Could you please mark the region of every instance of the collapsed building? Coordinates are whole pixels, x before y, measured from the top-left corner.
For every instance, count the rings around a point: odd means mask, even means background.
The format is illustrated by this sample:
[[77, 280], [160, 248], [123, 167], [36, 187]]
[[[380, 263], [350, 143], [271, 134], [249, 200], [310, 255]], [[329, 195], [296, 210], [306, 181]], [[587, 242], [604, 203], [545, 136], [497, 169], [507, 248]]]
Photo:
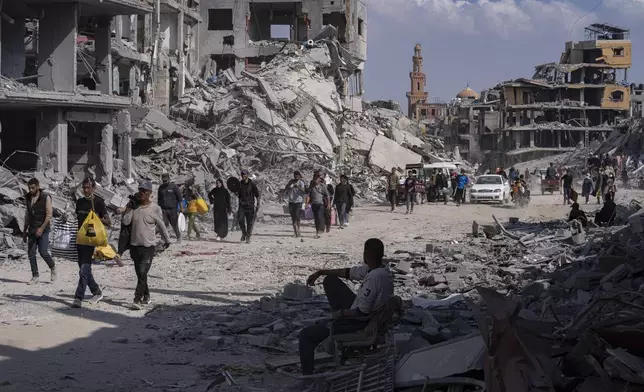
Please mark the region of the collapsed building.
[[508, 166], [514, 163], [583, 148], [589, 148], [592, 141], [602, 142], [620, 121], [631, 116], [633, 104], [631, 97], [635, 87], [628, 84], [628, 70], [631, 66], [632, 48], [629, 30], [614, 26], [596, 23], [585, 28], [586, 40], [578, 42], [567, 42], [559, 62], [538, 65], [532, 78], [521, 78], [501, 83], [494, 88], [484, 92], [483, 97], [458, 103], [459, 124], [446, 139], [446, 144], [450, 149], [458, 146], [462, 154], [464, 149], [472, 151], [477, 155], [486, 154], [492, 165]]
[[206, 79], [228, 69], [232, 70], [238, 78], [243, 70], [255, 72], [268, 62], [283, 49], [285, 42], [289, 41], [304, 42], [326, 38], [330, 32], [326, 26], [335, 27], [340, 50], [355, 58], [359, 64], [352, 72], [340, 91], [343, 97], [355, 97], [353, 105], [359, 105], [364, 88], [363, 77], [364, 64], [367, 58], [367, 6], [365, 0], [330, 1], [326, 0], [275, 0], [267, 1], [231, 0], [202, 0], [201, 15], [204, 21], [200, 34], [202, 76]]

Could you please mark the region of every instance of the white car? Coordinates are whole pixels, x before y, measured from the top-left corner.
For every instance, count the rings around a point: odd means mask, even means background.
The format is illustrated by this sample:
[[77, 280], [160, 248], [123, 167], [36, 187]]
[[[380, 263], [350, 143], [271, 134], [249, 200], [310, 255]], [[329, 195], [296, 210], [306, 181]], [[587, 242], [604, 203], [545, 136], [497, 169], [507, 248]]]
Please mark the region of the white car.
[[507, 203], [511, 198], [510, 193], [511, 191], [509, 183], [502, 175], [484, 175], [478, 177], [473, 185], [469, 190], [470, 196], [470, 201], [475, 203], [484, 202], [492, 202]]

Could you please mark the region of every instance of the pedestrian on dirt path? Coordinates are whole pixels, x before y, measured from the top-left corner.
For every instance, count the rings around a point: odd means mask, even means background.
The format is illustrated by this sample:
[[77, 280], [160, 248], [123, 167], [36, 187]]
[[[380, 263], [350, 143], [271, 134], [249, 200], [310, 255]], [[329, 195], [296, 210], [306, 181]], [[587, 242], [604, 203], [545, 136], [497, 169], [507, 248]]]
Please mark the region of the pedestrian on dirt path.
[[127, 209], [123, 217], [123, 223], [127, 225], [132, 225], [130, 254], [134, 263], [135, 271], [137, 278], [137, 282], [132, 308], [141, 310], [141, 306], [150, 304], [150, 292], [148, 284], [148, 276], [155, 253], [157, 242], [155, 229], [160, 232], [163, 242], [164, 248], [168, 248], [170, 244], [170, 240], [162, 215], [162, 211], [160, 207], [151, 201], [152, 185], [150, 181], [144, 181], [139, 186], [139, 197], [140, 203], [138, 208], [133, 210]]
[[184, 197], [187, 202], [187, 207], [188, 221], [186, 239], [190, 240], [191, 234], [194, 230], [197, 240], [200, 240], [201, 234], [197, 228], [196, 221], [198, 213], [197, 202], [200, 196], [194, 185], [192, 181], [188, 184], [187, 184], [184, 190]]
[[242, 234], [241, 242], [245, 242], [250, 245], [255, 218], [260, 207], [260, 194], [258, 189], [254, 182], [249, 177], [249, 171], [245, 169], [241, 171], [242, 180], [240, 182], [238, 194], [239, 202], [238, 215], [238, 219]]
[[397, 173], [397, 169], [392, 166], [390, 175], [388, 177], [387, 192], [387, 197], [390, 203], [391, 207], [391, 212], [394, 212], [396, 210], [397, 198], [397, 191], [400, 180], [400, 176]]
[[342, 230], [346, 227], [347, 219], [347, 212], [349, 201], [351, 197], [351, 191], [347, 176], [343, 174], [340, 178], [340, 184], [336, 185], [334, 196], [334, 203], [338, 215], [339, 225]]
[[[384, 251], [384, 245], [380, 239], [372, 238], [365, 241], [363, 256], [364, 264], [348, 268], [317, 271], [307, 279], [307, 284], [313, 286], [318, 278], [324, 276], [323, 286], [333, 313], [333, 331], [338, 334], [349, 333], [363, 330], [368, 324], [369, 315], [381, 310], [389, 304], [394, 294], [394, 287], [392, 274], [383, 263]], [[320, 323], [303, 329], [299, 335], [299, 347], [301, 367], [304, 375], [313, 374], [314, 366], [314, 355], [316, 347], [330, 335], [330, 325]], [[356, 295], [340, 278], [363, 281]]]
[[301, 172], [295, 170], [293, 177], [285, 187], [284, 192], [288, 197], [288, 207], [292, 222], [295, 238], [301, 237], [301, 231], [300, 227], [301, 223], [301, 213], [303, 204], [304, 204], [307, 192], [306, 185], [302, 178]]
[[347, 209], [345, 219], [345, 227], [349, 226], [350, 220], [350, 219], [355, 201], [355, 197], [356, 193], [355, 189], [347, 177], [347, 183], [349, 187], [349, 198], [347, 204]]
[[468, 178], [466, 174], [464, 169], [461, 169], [461, 173], [456, 177], [456, 188], [454, 196], [454, 200], [457, 206], [460, 206], [465, 203], [465, 188], [468, 182]]
[[[84, 299], [85, 292], [88, 287], [93, 295], [92, 302], [97, 303], [103, 299], [103, 294], [92, 273], [92, 263], [95, 246], [77, 245], [79, 272], [79, 281], [75, 293], [72, 307], [76, 308], [80, 308]], [[85, 178], [82, 183], [82, 187], [83, 197], [77, 200], [75, 210], [78, 222], [79, 230], [92, 210], [95, 213], [105, 226], [109, 226], [110, 222], [106, 207], [102, 199], [94, 196], [95, 184], [94, 178]]]
[[591, 177], [590, 173], [586, 173], [582, 184], [582, 195], [585, 199], [585, 204], [588, 204], [591, 195], [593, 190], [593, 181]]
[[170, 181], [170, 176], [167, 172], [162, 175], [162, 183], [158, 189], [157, 200], [160, 207], [162, 209], [163, 217], [166, 227], [171, 226], [175, 233], [177, 239], [177, 243], [181, 243], [181, 232], [178, 225], [178, 212], [185, 213], [182, 201], [182, 193], [179, 187], [174, 183]]
[[319, 239], [321, 234], [325, 232], [325, 210], [332, 208], [331, 207], [331, 202], [327, 188], [322, 177], [318, 176], [315, 180], [315, 184], [309, 190], [309, 203], [312, 209], [316, 230], [316, 234], [314, 238]]
[[564, 205], [566, 204], [570, 204], [571, 202], [571, 192], [573, 181], [573, 177], [569, 170], [565, 170], [565, 174], [563, 175], [561, 179], [563, 186], [563, 191]]
[[49, 244], [50, 224], [53, 213], [52, 200], [51, 196], [41, 190], [39, 182], [35, 177], [28, 181], [28, 187], [29, 191], [26, 197], [26, 212], [24, 222], [23, 239], [27, 242], [28, 250], [28, 256], [30, 263], [32, 277], [28, 284], [35, 284], [39, 282], [39, 275], [36, 252], [37, 250], [50, 269], [51, 273], [50, 279], [53, 283], [57, 277], [55, 263], [49, 251]]
[[335, 191], [333, 185], [327, 179], [325, 171], [320, 171], [320, 176], [322, 180], [322, 185], [326, 184], [326, 187], [329, 199], [329, 203], [328, 208], [324, 208], [324, 214], [325, 232], [328, 233], [330, 232], [332, 219], [334, 195]]
[[214, 229], [217, 236], [215, 241], [219, 241], [227, 236], [228, 232], [228, 216], [231, 212], [231, 205], [230, 194], [224, 185], [223, 180], [217, 178], [215, 187], [207, 195], [212, 206], [214, 221]]
[[417, 193], [416, 188], [417, 181], [415, 171], [409, 171], [408, 176], [405, 181], [404, 187], [405, 189], [406, 213], [407, 214], [413, 213]]

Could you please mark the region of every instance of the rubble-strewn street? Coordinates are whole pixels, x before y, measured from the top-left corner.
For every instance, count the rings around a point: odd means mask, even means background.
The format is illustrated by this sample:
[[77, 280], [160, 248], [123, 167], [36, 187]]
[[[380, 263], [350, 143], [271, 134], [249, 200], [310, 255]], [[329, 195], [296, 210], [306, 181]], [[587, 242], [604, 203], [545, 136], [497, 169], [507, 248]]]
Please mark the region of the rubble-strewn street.
[[[464, 301], [465, 297], [481, 300], [473, 289], [477, 284], [520, 297], [524, 308], [518, 313], [498, 304], [500, 300], [483, 290], [482, 299], [495, 321], [493, 331], [505, 322], [514, 331], [527, 321], [542, 336], [571, 342], [555, 347], [574, 368], [563, 367], [567, 374], [599, 380], [610, 372], [616, 386], [623, 380], [638, 381], [637, 371], [626, 372], [640, 360], [620, 348], [633, 346], [616, 335], [636, 313], [639, 306], [637, 267], [630, 262], [641, 258], [637, 252], [639, 234], [621, 235], [635, 229], [603, 228], [583, 239], [568, 230], [566, 222], [547, 222], [567, 217], [569, 210], [556, 196], [536, 196], [529, 208], [518, 210], [504, 206], [424, 204], [412, 215], [390, 214], [385, 206], [366, 205], [356, 210], [350, 226], [342, 231], [335, 229], [321, 240], [312, 240], [312, 226], [305, 227], [303, 241], [293, 238], [281, 211], [266, 211], [266, 223], [258, 224], [256, 239], [251, 245], [239, 245], [236, 231], [223, 242], [215, 243], [210, 229], [208, 240], [172, 246], [153, 262], [151, 274], [152, 304], [145, 313], [128, 310], [135, 281], [130, 262], [122, 269], [108, 262], [95, 267], [95, 275], [105, 288], [103, 302], [80, 309], [69, 309], [78, 268], [74, 262], [59, 261], [58, 282], [25, 286], [30, 274], [27, 261], [1, 260], [0, 311], [0, 383], [6, 391], [56, 391], [101, 390], [107, 391], [208, 390], [282, 391], [295, 382], [270, 368], [297, 354], [297, 334], [302, 327], [328, 316], [328, 306], [318, 285], [313, 296], [288, 284], [304, 280], [317, 269], [347, 267], [361, 263], [362, 241], [373, 236], [385, 240], [386, 256], [396, 276], [395, 293], [410, 302], [395, 330], [398, 363], [427, 364], [441, 351], [404, 354], [415, 348], [449, 346], [453, 340], [479, 333], [476, 311]], [[467, 365], [460, 359], [440, 367], [404, 367], [396, 373], [396, 383], [418, 379], [414, 371], [436, 380], [463, 372], [482, 381], [483, 344], [476, 340], [458, 341], [473, 358]], [[522, 334], [521, 349], [534, 354], [546, 367], [559, 364], [549, 345], [537, 345]], [[516, 370], [505, 363], [530, 354], [503, 351], [486, 365], [509, 374]], [[593, 367], [581, 370], [591, 354], [575, 343], [599, 338], [605, 339], [602, 347]], [[490, 336], [501, 350], [513, 341], [517, 332], [500, 331]], [[602, 304], [606, 296], [627, 296], [612, 300], [615, 307], [599, 313], [594, 304]], [[619, 194], [623, 203], [641, 195], [631, 191]], [[536, 364], [520, 362], [531, 375], [546, 371], [531, 368]], [[589, 335], [589, 328], [602, 322], [603, 332]], [[546, 382], [559, 382], [549, 374], [541, 375]], [[510, 217], [517, 217], [520, 223], [509, 225]], [[503, 228], [494, 225], [494, 215]], [[512, 387], [506, 390], [532, 390]]]

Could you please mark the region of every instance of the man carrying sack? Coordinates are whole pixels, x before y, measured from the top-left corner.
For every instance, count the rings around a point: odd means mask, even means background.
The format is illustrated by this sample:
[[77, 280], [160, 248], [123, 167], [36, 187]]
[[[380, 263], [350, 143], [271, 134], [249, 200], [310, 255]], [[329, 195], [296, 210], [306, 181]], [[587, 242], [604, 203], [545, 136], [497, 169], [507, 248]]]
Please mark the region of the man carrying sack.
[[92, 262], [94, 251], [97, 246], [103, 246], [107, 245], [107, 234], [104, 225], [110, 225], [109, 217], [103, 200], [94, 196], [95, 182], [92, 178], [85, 178], [82, 183], [82, 191], [84, 196], [76, 201], [76, 212], [79, 226], [79, 230], [77, 236], [77, 246], [79, 270], [79, 280], [73, 302], [72, 307], [77, 308], [82, 307], [82, 303], [87, 286], [93, 295], [93, 302], [96, 303], [103, 299], [103, 294], [92, 273]]

